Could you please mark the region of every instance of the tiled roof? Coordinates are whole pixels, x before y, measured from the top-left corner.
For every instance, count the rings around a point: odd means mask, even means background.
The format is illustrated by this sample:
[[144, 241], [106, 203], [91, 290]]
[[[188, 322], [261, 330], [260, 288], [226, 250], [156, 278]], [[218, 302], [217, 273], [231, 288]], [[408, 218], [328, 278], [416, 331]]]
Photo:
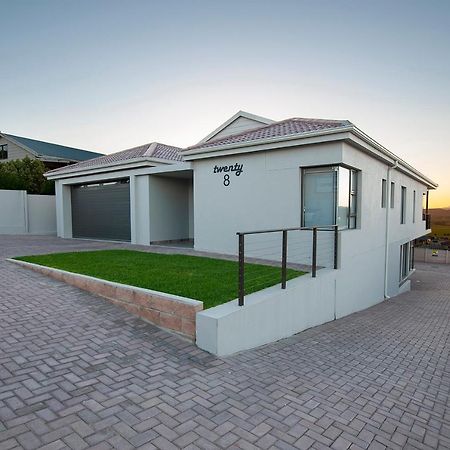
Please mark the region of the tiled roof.
[[317, 119], [291, 118], [260, 127], [237, 134], [195, 145], [184, 149], [185, 151], [199, 149], [207, 149], [225, 145], [240, 144], [260, 141], [272, 138], [281, 138], [290, 136], [301, 135], [305, 133], [344, 127], [352, 125], [348, 120], [331, 120]]
[[54, 170], [50, 173], [68, 173], [93, 167], [104, 166], [145, 157], [150, 158], [164, 159], [176, 162], [177, 161], [183, 161], [183, 158], [179, 152], [180, 148], [158, 143], [150, 143], [115, 153], [106, 155]]
[[30, 149], [42, 157], [48, 157], [64, 159], [72, 161], [85, 161], [103, 155], [102, 153], [93, 152], [46, 142], [23, 137], [2, 133], [2, 135]]

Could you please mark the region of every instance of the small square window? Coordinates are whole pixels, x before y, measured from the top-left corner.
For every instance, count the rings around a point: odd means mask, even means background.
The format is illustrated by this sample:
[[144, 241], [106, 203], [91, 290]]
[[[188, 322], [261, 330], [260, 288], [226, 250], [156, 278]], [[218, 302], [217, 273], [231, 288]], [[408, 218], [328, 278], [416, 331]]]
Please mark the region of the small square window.
[[386, 207], [387, 193], [387, 183], [386, 179], [382, 179], [382, 188], [381, 203], [381, 207], [384, 208]]
[[8, 144], [1, 144], [0, 147], [0, 160], [3, 160], [8, 159]]
[[395, 183], [393, 182], [391, 182], [390, 195], [390, 207], [393, 208], [394, 208], [395, 204]]
[[401, 224], [405, 224], [406, 222], [406, 206], [407, 188], [404, 186], [402, 186], [401, 189], [401, 213], [400, 211], [401, 219]]

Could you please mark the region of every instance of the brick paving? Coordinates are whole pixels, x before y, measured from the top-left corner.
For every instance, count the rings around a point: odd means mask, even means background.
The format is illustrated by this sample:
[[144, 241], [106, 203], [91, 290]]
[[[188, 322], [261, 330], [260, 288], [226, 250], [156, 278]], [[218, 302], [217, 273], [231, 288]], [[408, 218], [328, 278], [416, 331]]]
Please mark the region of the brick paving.
[[420, 265], [413, 279], [413, 291], [349, 317], [308, 330], [293, 337], [227, 358], [218, 359], [200, 350], [191, 343], [148, 324], [100, 298], [4, 261], [4, 257], [25, 254], [118, 247], [114, 244], [64, 240], [47, 237], [22, 237], [0, 236], [0, 449], [161, 448], [320, 449], [423, 449], [450, 448], [450, 266]]

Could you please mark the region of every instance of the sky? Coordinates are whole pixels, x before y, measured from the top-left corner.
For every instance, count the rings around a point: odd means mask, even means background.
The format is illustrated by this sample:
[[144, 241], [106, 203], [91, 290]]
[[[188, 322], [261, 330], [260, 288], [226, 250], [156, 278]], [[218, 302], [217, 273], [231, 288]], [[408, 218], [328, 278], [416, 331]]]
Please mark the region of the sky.
[[450, 207], [450, 0], [313, 0], [228, 1], [200, 0], [157, 1], [147, 0], [0, 0], [1, 31], [0, 36], [0, 131], [104, 153], [110, 153], [153, 141], [184, 147], [196, 143], [240, 109], [276, 120], [292, 117], [347, 119], [439, 184], [439, 189], [430, 195], [430, 207]]

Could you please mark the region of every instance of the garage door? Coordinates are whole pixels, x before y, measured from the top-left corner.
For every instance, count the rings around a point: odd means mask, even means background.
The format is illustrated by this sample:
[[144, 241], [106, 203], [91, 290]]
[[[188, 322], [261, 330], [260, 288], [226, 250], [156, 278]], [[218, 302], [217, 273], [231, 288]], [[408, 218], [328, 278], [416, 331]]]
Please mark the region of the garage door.
[[73, 237], [78, 238], [87, 238], [126, 241], [131, 241], [130, 220], [130, 192], [128, 179], [123, 179], [101, 183], [72, 186], [71, 192], [72, 208], [72, 229]]

